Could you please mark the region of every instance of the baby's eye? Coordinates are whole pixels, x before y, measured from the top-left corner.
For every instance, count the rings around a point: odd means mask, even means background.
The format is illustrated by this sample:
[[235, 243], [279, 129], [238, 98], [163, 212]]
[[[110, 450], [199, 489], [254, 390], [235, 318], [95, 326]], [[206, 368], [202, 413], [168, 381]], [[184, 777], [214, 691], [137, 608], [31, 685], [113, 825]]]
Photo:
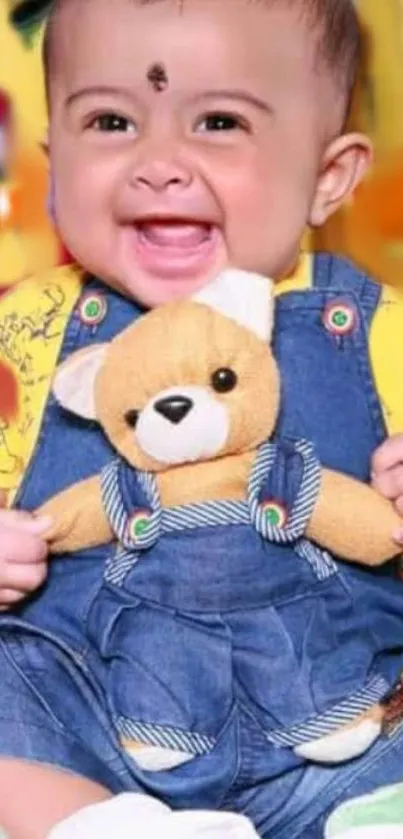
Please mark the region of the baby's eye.
[[247, 125], [244, 119], [234, 114], [223, 112], [216, 112], [205, 115], [198, 123], [197, 128], [201, 133], [214, 132], [229, 132], [239, 130], [247, 130]]
[[111, 112], [109, 113], [100, 114], [91, 121], [89, 127], [101, 132], [109, 132], [132, 133], [136, 132], [136, 126], [132, 121], [125, 117]]

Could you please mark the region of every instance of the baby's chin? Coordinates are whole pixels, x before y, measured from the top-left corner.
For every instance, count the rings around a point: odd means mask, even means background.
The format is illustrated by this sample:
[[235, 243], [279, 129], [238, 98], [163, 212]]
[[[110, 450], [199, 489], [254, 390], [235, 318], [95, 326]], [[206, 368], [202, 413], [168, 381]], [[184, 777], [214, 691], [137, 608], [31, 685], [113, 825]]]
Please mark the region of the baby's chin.
[[147, 309], [162, 305], [178, 299], [185, 299], [190, 297], [218, 276], [225, 268], [229, 267], [227, 260], [223, 259], [208, 267], [210, 269], [196, 275], [182, 276], [180, 278], [155, 276], [138, 271], [125, 276], [105, 276], [105, 282], [126, 296], [134, 300], [143, 308]]
[[147, 278], [142, 281], [137, 277], [135, 283], [124, 283], [120, 285], [120, 291], [135, 300], [143, 307], [147, 309], [162, 305], [178, 299], [189, 298], [201, 288], [208, 284], [220, 272], [221, 268], [217, 268], [212, 274], [180, 281], [171, 280], [162, 280], [159, 278]]

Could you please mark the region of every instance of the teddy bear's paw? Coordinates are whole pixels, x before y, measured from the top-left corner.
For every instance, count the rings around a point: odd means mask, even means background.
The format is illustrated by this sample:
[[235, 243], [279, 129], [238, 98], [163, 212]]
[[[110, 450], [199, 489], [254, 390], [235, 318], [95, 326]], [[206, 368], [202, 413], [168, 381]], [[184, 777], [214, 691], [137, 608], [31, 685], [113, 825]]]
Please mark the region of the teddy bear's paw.
[[343, 727], [334, 733], [298, 746], [294, 748], [295, 754], [308, 760], [319, 763], [337, 764], [352, 759], [366, 752], [377, 739], [381, 732], [382, 725], [381, 720], [367, 718], [355, 724]]
[[45, 517], [49, 518], [50, 522], [49, 526], [44, 533], [44, 537], [53, 552], [61, 552], [65, 550], [65, 545], [74, 529], [77, 516], [74, 510], [69, 508], [64, 501], [64, 504], [59, 497], [55, 497], [44, 504], [35, 512], [35, 517]]

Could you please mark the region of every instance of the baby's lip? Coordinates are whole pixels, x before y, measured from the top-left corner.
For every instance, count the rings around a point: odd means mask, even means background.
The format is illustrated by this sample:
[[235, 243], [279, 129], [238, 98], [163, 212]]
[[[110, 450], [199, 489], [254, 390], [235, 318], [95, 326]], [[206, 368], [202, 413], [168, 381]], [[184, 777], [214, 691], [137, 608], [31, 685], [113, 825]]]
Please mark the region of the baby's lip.
[[122, 214], [121, 222], [125, 224], [140, 225], [149, 223], [184, 224], [194, 224], [216, 226], [221, 226], [222, 220], [217, 212], [212, 208], [197, 206], [190, 204], [181, 206], [171, 207], [167, 205], [153, 206], [142, 210], [138, 210], [133, 213], [127, 207], [127, 214]]
[[155, 212], [146, 213], [133, 216], [127, 219], [126, 223], [138, 225], [150, 224], [154, 223], [172, 225], [186, 224], [201, 225], [220, 225], [220, 220], [212, 214], [203, 213], [183, 212], [174, 213], [165, 211], [153, 211]]

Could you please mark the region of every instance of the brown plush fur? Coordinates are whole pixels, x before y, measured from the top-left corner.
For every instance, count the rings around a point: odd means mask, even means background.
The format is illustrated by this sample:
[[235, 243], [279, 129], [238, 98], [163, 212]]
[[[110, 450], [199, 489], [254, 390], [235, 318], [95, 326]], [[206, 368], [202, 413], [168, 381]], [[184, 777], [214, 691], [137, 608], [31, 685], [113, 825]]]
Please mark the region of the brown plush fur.
[[241, 500], [245, 498], [248, 479], [255, 457], [255, 451], [243, 454], [230, 456], [221, 459], [176, 467], [161, 473], [157, 477], [162, 503], [166, 506], [177, 506], [183, 504], [199, 503], [211, 500]]
[[104, 510], [101, 498], [100, 480], [97, 475], [70, 487], [52, 498], [40, 508], [39, 512], [47, 510], [53, 519], [53, 523], [45, 536], [55, 553], [71, 552], [83, 547], [89, 548], [110, 542], [114, 537]]
[[390, 502], [374, 491], [371, 487], [344, 475], [328, 470], [323, 470], [320, 492], [316, 505], [306, 531], [307, 536], [320, 545], [347, 560], [368, 565], [378, 565], [399, 552], [391, 535], [402, 525], [401, 519]]
[[[246, 496], [248, 476], [257, 448], [274, 430], [280, 402], [280, 387], [278, 370], [270, 348], [250, 331], [204, 305], [190, 301], [173, 302], [155, 310], [125, 330], [111, 342], [95, 382], [95, 404], [97, 418], [116, 450], [135, 467], [156, 472], [162, 501], [165, 507], [217, 499], [240, 499]], [[137, 445], [133, 431], [125, 420], [126, 412], [133, 409], [140, 410], [161, 391], [176, 386], [197, 385], [209, 388], [211, 374], [219, 367], [231, 367], [236, 371], [239, 384], [232, 392], [214, 395], [226, 405], [230, 422], [229, 437], [218, 457], [209, 461], [169, 467], [150, 458]], [[347, 560], [373, 565], [384, 562], [398, 552], [391, 535], [402, 522], [391, 504], [369, 487], [340, 474], [324, 470], [319, 497], [306, 533], [311, 539]], [[110, 540], [112, 536], [101, 506], [99, 480], [94, 478], [69, 489], [43, 505], [39, 512], [53, 515], [54, 525], [48, 536], [53, 552], [97, 545]], [[73, 355], [62, 367], [62, 372], [76, 376], [76, 361], [94, 351], [90, 348]]]
[[130, 409], [141, 409], [157, 393], [173, 386], [198, 385], [209, 387], [210, 376], [217, 368], [231, 366], [237, 371], [240, 385], [235, 391], [219, 396], [227, 407], [230, 419], [230, 433], [228, 443], [219, 456], [253, 450], [270, 435], [275, 425], [279, 403], [279, 375], [273, 358], [266, 345], [248, 330], [199, 303], [182, 301], [169, 304], [153, 311], [122, 333], [111, 343], [106, 360], [96, 381], [95, 397], [98, 420], [115, 448], [131, 463], [141, 469], [157, 472], [165, 470], [166, 466], [148, 457], [135, 444], [132, 431], [124, 421], [124, 413]]

